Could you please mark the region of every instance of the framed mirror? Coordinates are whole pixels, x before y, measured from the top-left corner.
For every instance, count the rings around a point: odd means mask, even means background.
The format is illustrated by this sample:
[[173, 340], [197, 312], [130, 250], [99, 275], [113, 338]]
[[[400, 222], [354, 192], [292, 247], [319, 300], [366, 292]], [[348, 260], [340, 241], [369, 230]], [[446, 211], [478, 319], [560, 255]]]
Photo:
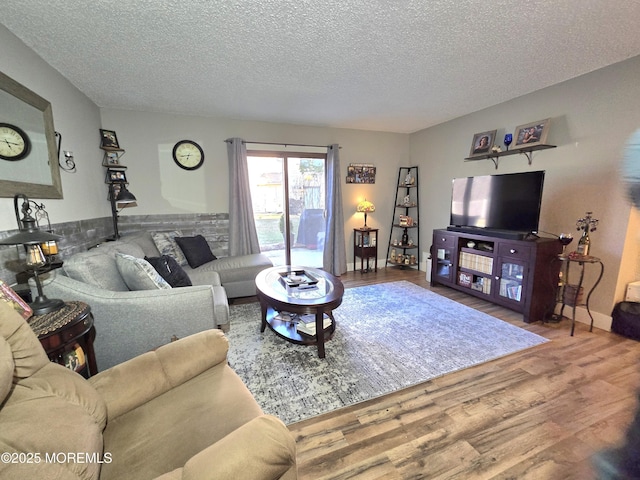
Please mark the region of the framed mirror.
[[56, 141], [51, 104], [47, 101], [9, 77], [0, 72], [0, 197], [14, 197], [18, 192], [34, 198], [47, 198], [62, 199], [63, 194], [57, 155]]

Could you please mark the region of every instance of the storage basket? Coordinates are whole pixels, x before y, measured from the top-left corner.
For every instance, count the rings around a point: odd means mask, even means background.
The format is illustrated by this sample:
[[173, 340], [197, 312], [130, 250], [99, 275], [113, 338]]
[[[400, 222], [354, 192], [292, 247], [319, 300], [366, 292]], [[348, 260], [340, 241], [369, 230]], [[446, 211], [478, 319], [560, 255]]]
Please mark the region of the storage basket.
[[[583, 303], [583, 297], [584, 289], [581, 285], [577, 298], [576, 297], [577, 285], [566, 284], [564, 288], [564, 294], [563, 302], [565, 305], [572, 306], [579, 305]], [[575, 300], [575, 305], [573, 304]]]

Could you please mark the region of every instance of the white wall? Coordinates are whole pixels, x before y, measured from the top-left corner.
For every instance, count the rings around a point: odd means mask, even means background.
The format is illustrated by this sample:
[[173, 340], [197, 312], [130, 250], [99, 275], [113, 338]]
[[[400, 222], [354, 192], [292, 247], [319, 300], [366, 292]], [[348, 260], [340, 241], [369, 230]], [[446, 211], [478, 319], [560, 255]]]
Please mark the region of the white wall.
[[[363, 214], [354, 214], [357, 203], [365, 197], [376, 205], [377, 211], [368, 216], [368, 226], [380, 229], [379, 238], [385, 242], [379, 246], [379, 258], [384, 258], [394, 208], [395, 188], [399, 166], [405, 166], [409, 160], [409, 135], [354, 130], [311, 127], [271, 123], [106, 109], [101, 109], [103, 127], [116, 131], [121, 148], [127, 150], [121, 162], [128, 167], [126, 172], [130, 190], [137, 198], [138, 208], [124, 210], [121, 215], [130, 215], [190, 212], [228, 212], [228, 199], [229, 195], [227, 145], [224, 140], [231, 137], [239, 137], [249, 141], [320, 145], [339, 144], [342, 178], [346, 178], [348, 163], [371, 163], [377, 167], [376, 184], [347, 184], [343, 179], [342, 188], [348, 262], [352, 262], [353, 229], [363, 225]], [[204, 150], [205, 160], [202, 167], [194, 171], [181, 170], [172, 159], [172, 149], [175, 143], [185, 138], [198, 142]]]
[[[600, 221], [597, 231], [591, 235], [592, 254], [601, 258], [605, 266], [605, 275], [592, 300], [592, 310], [609, 315], [615, 302], [621, 300], [625, 284], [635, 279], [635, 261], [632, 268], [620, 269], [630, 215], [630, 203], [619, 173], [625, 141], [640, 125], [640, 56], [629, 60], [519, 98], [416, 133], [411, 135], [411, 158], [429, 172], [421, 185], [422, 221], [421, 237], [427, 238], [434, 228], [444, 228], [449, 222], [450, 180], [455, 177], [540, 170], [546, 170], [540, 230], [553, 233], [570, 232], [576, 237], [575, 221], [591, 210]], [[558, 146], [554, 149], [535, 152], [531, 167], [524, 156], [518, 155], [501, 158], [497, 171], [490, 160], [467, 162], [462, 160], [469, 155], [472, 137], [476, 133], [498, 128], [497, 141], [501, 143], [505, 133], [514, 131], [516, 126], [551, 117], [551, 128], [547, 142]], [[626, 258], [638, 258], [637, 239], [633, 245], [627, 245]], [[595, 268], [589, 272], [587, 282], [594, 281]], [[575, 248], [576, 240], [568, 249]]]
[[[0, 70], [7, 75], [50, 102], [52, 106], [55, 131], [62, 133], [62, 150], [71, 150], [74, 154], [78, 173], [72, 174], [61, 172], [64, 199], [59, 200], [33, 198], [38, 202], [45, 204], [52, 223], [109, 216], [111, 211], [104, 190], [104, 178], [96, 174], [96, 166], [101, 164], [99, 145], [100, 116], [98, 107], [79, 91], [57, 71], [47, 64], [3, 26], [0, 24], [0, 44], [2, 48], [0, 59]], [[0, 198], [0, 230], [11, 230], [17, 228], [12, 199]]]

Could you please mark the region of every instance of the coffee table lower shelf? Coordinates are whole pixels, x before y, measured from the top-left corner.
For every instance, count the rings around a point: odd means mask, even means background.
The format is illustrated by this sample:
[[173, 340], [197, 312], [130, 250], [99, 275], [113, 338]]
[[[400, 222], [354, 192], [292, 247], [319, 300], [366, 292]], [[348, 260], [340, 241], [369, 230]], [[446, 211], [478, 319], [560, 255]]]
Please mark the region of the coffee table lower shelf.
[[[268, 306], [266, 314], [266, 324], [265, 326], [264, 322], [261, 329], [262, 333], [267, 325], [276, 335], [292, 343], [304, 345], [318, 345], [318, 340], [317, 335], [310, 335], [302, 334], [297, 331], [295, 322], [285, 321], [275, 318], [279, 312]], [[331, 320], [331, 324], [323, 330], [323, 343], [332, 338], [336, 327], [336, 321], [330, 312], [328, 315]]]

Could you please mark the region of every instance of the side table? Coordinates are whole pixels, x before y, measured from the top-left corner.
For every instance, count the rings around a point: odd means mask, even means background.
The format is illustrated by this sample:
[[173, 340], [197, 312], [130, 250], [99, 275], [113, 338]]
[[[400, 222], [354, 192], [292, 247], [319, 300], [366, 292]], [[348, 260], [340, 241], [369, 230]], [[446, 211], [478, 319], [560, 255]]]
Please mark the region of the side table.
[[[27, 321], [38, 337], [50, 360], [63, 365], [81, 374], [87, 378], [97, 373], [97, 368], [93, 344], [96, 334], [93, 318], [90, 307], [86, 303], [77, 301], [66, 302], [61, 309], [42, 315], [33, 316]], [[78, 345], [82, 349], [85, 359], [84, 364], [77, 354]]]
[[[562, 320], [564, 308], [568, 305], [572, 307], [572, 323], [570, 336], [573, 336], [575, 328], [576, 308], [580, 304], [580, 295], [583, 285], [585, 270], [585, 265], [600, 265], [599, 275], [589, 291], [583, 304], [586, 308], [588, 314], [590, 318], [590, 333], [593, 328], [594, 319], [590, 311], [589, 303], [591, 295], [602, 279], [604, 268], [603, 264], [600, 258], [578, 254], [574, 252], [570, 254], [561, 254], [557, 258], [564, 263], [563, 284], [562, 283], [561, 296], [562, 306], [558, 317]], [[577, 284], [570, 284], [569, 279], [569, 274], [571, 269], [571, 265], [577, 265], [579, 268], [579, 279]]]
[[[369, 259], [373, 257], [374, 259], [375, 270], [377, 273], [377, 243], [378, 229], [366, 228], [354, 228], [354, 243], [353, 247], [354, 251], [354, 272], [356, 269], [356, 257], [361, 258], [360, 273], [370, 272]], [[367, 263], [366, 270], [364, 267], [364, 262], [365, 258]]]

